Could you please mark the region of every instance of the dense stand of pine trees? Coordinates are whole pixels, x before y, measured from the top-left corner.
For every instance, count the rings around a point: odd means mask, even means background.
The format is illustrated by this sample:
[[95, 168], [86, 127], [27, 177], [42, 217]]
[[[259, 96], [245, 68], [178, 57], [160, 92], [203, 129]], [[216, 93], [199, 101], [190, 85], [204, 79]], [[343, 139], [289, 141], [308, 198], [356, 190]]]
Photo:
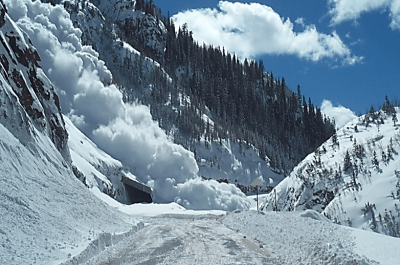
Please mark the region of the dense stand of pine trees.
[[[163, 21], [167, 31], [164, 56], [158, 60], [174, 81], [172, 85], [154, 83], [152, 98], [147, 103], [151, 105], [154, 117], [158, 119], [162, 127], [168, 131], [172, 130], [175, 124], [179, 130], [175, 135], [176, 141], [193, 150], [194, 143], [203, 136], [207, 139], [214, 140], [229, 138], [244, 144], [255, 146], [259, 151], [260, 157], [268, 156], [271, 160], [271, 166], [276, 169], [289, 170], [303, 158], [331, 136], [335, 132], [334, 123], [322, 115], [319, 108], [315, 108], [310, 99], [307, 102], [301, 94], [299, 86], [297, 93], [290, 91], [286, 86], [284, 78], [280, 79], [274, 78], [272, 73], [266, 73], [262, 61], [258, 62], [245, 59], [243, 63], [234, 55], [225, 52], [223, 48], [206, 45], [200, 45], [193, 40], [192, 34], [184, 24], [178, 31], [172, 21], [163, 17], [158, 17]], [[212, 126], [202, 119], [202, 115], [208, 109], [212, 114], [212, 118], [216, 125]], [[172, 105], [176, 106], [177, 112], [169, 112], [162, 98], [166, 99], [166, 94], [170, 97]], [[149, 58], [159, 57], [148, 49], [142, 49], [143, 53]], [[188, 95], [190, 102], [182, 99], [182, 95]], [[133, 46], [136, 40], [132, 40]]]
[[[291, 91], [286, 85], [284, 78], [280, 79], [274, 78], [273, 73], [266, 73], [262, 61], [245, 60], [241, 61], [235, 55], [225, 52], [223, 48], [196, 43], [186, 25], [176, 30], [174, 23], [168, 18], [161, 16], [161, 10], [150, 1], [138, 0], [135, 9], [143, 11], [145, 18], [156, 20], [155, 26], [161, 20], [165, 26], [164, 32], [158, 41], [165, 46], [160, 50], [146, 44], [149, 32], [142, 29], [144, 20], [130, 18], [118, 23], [115, 33], [120, 38], [142, 53], [138, 55], [128, 53], [121, 67], [108, 66], [119, 73], [113, 76], [124, 76], [116, 80], [124, 89], [127, 101], [137, 101], [150, 106], [153, 117], [168, 134], [172, 136], [176, 142], [195, 152], [195, 146], [203, 137], [207, 141], [226, 139], [239, 142], [242, 147], [253, 146], [259, 150], [260, 157], [264, 159], [268, 156], [272, 167], [283, 172], [288, 172], [302, 159], [335, 133], [335, 123], [322, 115], [321, 110], [313, 105], [310, 99], [306, 100], [298, 87], [296, 93]], [[145, 67], [145, 56], [160, 63], [160, 67], [154, 67], [150, 70]], [[202, 114], [207, 114], [213, 120], [214, 124], [207, 121]], [[169, 79], [165, 72], [173, 79]]]

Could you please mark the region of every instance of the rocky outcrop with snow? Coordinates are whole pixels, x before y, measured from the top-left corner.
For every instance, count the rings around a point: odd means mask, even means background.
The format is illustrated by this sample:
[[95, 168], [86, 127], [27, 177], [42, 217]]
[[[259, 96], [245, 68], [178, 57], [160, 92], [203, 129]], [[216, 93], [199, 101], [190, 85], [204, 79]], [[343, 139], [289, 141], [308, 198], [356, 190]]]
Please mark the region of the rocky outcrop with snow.
[[134, 180], [137, 178], [119, 161], [113, 158], [102, 150], [73, 125], [72, 121], [67, 117], [63, 117], [66, 123], [66, 127], [69, 134], [69, 144], [71, 155], [74, 174], [82, 181], [84, 185], [90, 189], [97, 189], [114, 199], [125, 204], [129, 204], [131, 200], [127, 197], [127, 193], [125, 187], [121, 181], [122, 177]]
[[0, 121], [24, 143], [29, 142], [29, 138], [35, 136], [34, 131], [32, 127], [48, 136], [66, 161], [70, 162], [68, 143], [68, 135], [61, 112], [59, 99], [52, 84], [39, 66], [40, 58], [27, 35], [17, 27], [15, 23], [9, 18], [5, 5], [1, 1], [0, 6], [0, 48], [1, 78], [2, 83], [1, 90]]
[[390, 105], [383, 111], [369, 113], [350, 122], [335, 135], [298, 165], [289, 176], [278, 185], [265, 200], [260, 208], [264, 210], [293, 211], [312, 209], [322, 213], [334, 222], [344, 225], [378, 232], [397, 237], [400, 237], [400, 173], [399, 169], [400, 157], [400, 135], [397, 117], [399, 110]]
[[[72, 0], [61, 1], [66, 9], [71, 15], [71, 19], [76, 27], [82, 31], [82, 42], [93, 47], [100, 53], [102, 58], [106, 58], [108, 54], [105, 49], [106, 47], [111, 48], [112, 42], [118, 42], [119, 36], [131, 47], [135, 47], [139, 45], [144, 49], [151, 50], [156, 56], [156, 58], [161, 59], [164, 53], [166, 38], [166, 29], [163, 23], [154, 17], [139, 10], [135, 10], [136, 1], [127, 1], [121, 0], [84, 2]], [[115, 47], [108, 51], [114, 52], [119, 50]], [[120, 38], [119, 42], [122, 44]]]

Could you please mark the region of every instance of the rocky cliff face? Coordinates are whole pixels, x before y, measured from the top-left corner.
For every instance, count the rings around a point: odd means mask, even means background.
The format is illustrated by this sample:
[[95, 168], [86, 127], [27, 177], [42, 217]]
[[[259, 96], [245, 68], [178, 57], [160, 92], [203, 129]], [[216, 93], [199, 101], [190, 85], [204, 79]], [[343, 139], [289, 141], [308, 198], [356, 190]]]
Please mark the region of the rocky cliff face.
[[33, 137], [36, 137], [34, 128], [50, 138], [57, 149], [68, 163], [71, 160], [68, 145], [68, 134], [65, 128], [65, 124], [61, 112], [59, 99], [51, 83], [42, 70], [39, 65], [40, 59], [39, 55], [26, 34], [17, 27], [7, 14], [7, 9], [2, 0], [0, 0], [0, 82], [0, 122], [24, 144], [28, 144]]

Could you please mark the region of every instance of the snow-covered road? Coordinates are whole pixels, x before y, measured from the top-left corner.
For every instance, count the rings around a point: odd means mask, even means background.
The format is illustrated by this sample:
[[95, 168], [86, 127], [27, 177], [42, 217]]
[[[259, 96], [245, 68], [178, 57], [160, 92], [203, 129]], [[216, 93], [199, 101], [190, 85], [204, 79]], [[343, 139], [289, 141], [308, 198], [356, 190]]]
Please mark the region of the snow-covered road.
[[[223, 215], [215, 215], [169, 214], [153, 217], [142, 217], [144, 228], [133, 234], [118, 244], [112, 246], [90, 260], [85, 264], [117, 265], [136, 264], [283, 264], [355, 265], [395, 264], [398, 256], [399, 240], [368, 232], [354, 229], [334, 224], [318, 213], [314, 211], [287, 213], [258, 213], [254, 211], [240, 211]], [[378, 238], [383, 251], [375, 252], [370, 251], [379, 247], [375, 245], [368, 246], [364, 243], [360, 245], [359, 238], [363, 241], [375, 242]]]
[[109, 264], [117, 265], [132, 264], [278, 264], [276, 257], [273, 253], [259, 242], [249, 238], [228, 228], [221, 223], [222, 217], [215, 217], [175, 216], [174, 218], [168, 217], [149, 219], [144, 229], [139, 232], [125, 242], [103, 253], [90, 262], [90, 264], [100, 264], [104, 265]]

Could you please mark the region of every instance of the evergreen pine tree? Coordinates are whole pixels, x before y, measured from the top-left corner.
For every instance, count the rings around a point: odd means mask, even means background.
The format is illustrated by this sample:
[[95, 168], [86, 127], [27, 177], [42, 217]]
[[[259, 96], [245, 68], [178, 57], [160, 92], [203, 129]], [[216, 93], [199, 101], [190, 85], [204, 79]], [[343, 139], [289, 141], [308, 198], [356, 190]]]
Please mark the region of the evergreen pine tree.
[[343, 171], [346, 172], [349, 170], [352, 166], [351, 158], [348, 150], [347, 150], [344, 158]]
[[397, 115], [396, 111], [393, 111], [392, 116], [393, 125], [396, 126], [397, 120], [398, 122]]
[[371, 161], [373, 165], [377, 168], [379, 167], [379, 160], [377, 159], [377, 155], [375, 150], [374, 149], [373, 156], [372, 161]]
[[382, 162], [387, 162], [387, 157], [385, 152], [383, 150], [381, 156]]
[[337, 146], [339, 146], [339, 144], [336, 131], [333, 133], [331, 140], [332, 138], [332, 147]]

